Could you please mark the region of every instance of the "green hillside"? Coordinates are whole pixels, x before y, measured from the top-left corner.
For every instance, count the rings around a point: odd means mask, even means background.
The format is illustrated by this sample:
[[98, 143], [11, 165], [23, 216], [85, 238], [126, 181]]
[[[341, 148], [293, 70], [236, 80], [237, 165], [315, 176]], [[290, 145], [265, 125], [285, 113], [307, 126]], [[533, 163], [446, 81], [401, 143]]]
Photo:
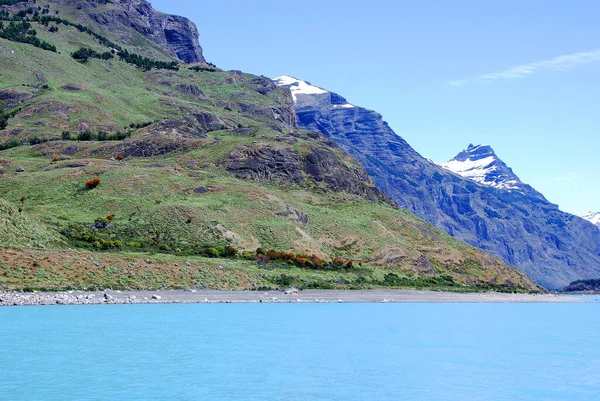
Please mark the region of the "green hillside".
[[[357, 162], [319, 134], [296, 129], [292, 97], [287, 89], [277, 88], [269, 79], [235, 71], [225, 72], [207, 64], [195, 65], [176, 63], [179, 70], [141, 67], [121, 58], [77, 60], [71, 54], [84, 47], [101, 54], [107, 50], [100, 38], [71, 25], [29, 21], [39, 39], [56, 46], [56, 52], [6, 39], [0, 39], [0, 104], [7, 126], [0, 131], [0, 141], [6, 149], [0, 153], [0, 222], [9, 221], [16, 228], [2, 231], [0, 285], [10, 289], [121, 288], [182, 288], [193, 286], [240, 289], [277, 288], [293, 285], [308, 288], [359, 288], [392, 287], [438, 288], [462, 291], [491, 288], [506, 291], [540, 291], [530, 279], [499, 260], [454, 239], [400, 209], [375, 188]], [[60, 17], [81, 21], [74, 7], [59, 9], [52, 1], [49, 14], [58, 9]]]

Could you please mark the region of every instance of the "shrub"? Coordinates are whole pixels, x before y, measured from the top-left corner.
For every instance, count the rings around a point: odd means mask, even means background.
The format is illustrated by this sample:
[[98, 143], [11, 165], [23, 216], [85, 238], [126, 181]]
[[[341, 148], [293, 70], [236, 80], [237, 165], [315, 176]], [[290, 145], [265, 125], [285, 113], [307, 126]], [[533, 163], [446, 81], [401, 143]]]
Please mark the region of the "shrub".
[[86, 130], [78, 135], [77, 140], [80, 141], [90, 141], [94, 139], [94, 136], [92, 132], [88, 130]]
[[219, 257], [219, 253], [217, 249], [215, 248], [206, 248], [204, 251], [204, 256], [211, 258], [215, 258]]
[[119, 160], [124, 160], [125, 158], [125, 156], [121, 155], [117, 155], [115, 158], [115, 159], [121, 161]]
[[85, 185], [87, 189], [93, 189], [97, 187], [101, 182], [100, 178], [96, 177], [86, 182]]
[[224, 248], [224, 252], [221, 254], [225, 257], [230, 258], [234, 257], [238, 255], [238, 251], [232, 246], [229, 245]]
[[112, 215], [110, 215], [106, 217], [106, 220], [110, 221], [109, 222], [114, 220], [114, 216]]
[[54, 157], [52, 160], [52, 162], [56, 162], [61, 161], [61, 158], [57, 157]]

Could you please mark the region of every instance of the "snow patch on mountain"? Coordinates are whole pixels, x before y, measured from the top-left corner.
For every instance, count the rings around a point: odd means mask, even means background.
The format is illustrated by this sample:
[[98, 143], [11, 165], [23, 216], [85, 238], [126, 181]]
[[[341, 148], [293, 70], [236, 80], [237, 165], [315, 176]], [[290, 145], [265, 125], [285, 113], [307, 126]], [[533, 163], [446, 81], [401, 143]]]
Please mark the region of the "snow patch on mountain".
[[297, 99], [297, 95], [311, 95], [324, 94], [329, 92], [318, 87], [312, 85], [308, 82], [296, 79], [290, 76], [284, 75], [273, 79], [274, 83], [279, 86], [288, 86], [292, 93], [293, 98], [296, 103]]
[[589, 221], [600, 228], [600, 213], [596, 212], [589, 212], [589, 213], [583, 216], [580, 216], [584, 219]]

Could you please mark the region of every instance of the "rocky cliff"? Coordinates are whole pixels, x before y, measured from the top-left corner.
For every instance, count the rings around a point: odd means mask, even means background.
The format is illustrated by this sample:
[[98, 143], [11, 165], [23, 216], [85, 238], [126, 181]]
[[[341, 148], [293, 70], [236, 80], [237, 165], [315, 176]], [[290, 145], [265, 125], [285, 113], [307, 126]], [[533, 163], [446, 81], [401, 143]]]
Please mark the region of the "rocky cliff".
[[[319, 131], [360, 161], [378, 186], [403, 207], [455, 237], [500, 257], [510, 264], [518, 267], [539, 283], [549, 288], [559, 288], [575, 280], [600, 277], [600, 231], [581, 218], [562, 212], [531, 187], [520, 182], [514, 173], [500, 161], [495, 161], [492, 166], [484, 163], [490, 169], [480, 182], [460, 176], [423, 157], [389, 127], [380, 114], [351, 104], [343, 97], [289, 77], [280, 77], [274, 82], [290, 88], [296, 101], [298, 123], [301, 128]], [[491, 149], [481, 147], [474, 158], [480, 160], [489, 158]], [[505, 183], [512, 181], [515, 187], [510, 190], [488, 183]], [[462, 153], [454, 160], [465, 161], [469, 156]]]
[[126, 44], [128, 48], [155, 58], [161, 55], [178, 59], [183, 62], [190, 63], [204, 62], [203, 51], [199, 42], [199, 34], [196, 25], [188, 19], [183, 17], [164, 14], [154, 10], [151, 4], [145, 0], [110, 0], [99, 2], [83, 0], [48, 0], [51, 10], [57, 9], [68, 16], [72, 15], [77, 17], [78, 22], [96, 28], [104, 34], [117, 42]]

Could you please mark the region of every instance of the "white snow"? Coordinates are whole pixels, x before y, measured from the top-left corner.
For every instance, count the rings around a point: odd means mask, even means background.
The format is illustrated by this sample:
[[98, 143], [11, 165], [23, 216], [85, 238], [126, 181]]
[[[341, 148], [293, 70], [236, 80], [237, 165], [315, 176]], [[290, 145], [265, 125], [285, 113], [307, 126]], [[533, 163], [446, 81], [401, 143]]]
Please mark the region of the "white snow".
[[355, 106], [349, 103], [344, 103], [346, 104], [339, 104], [333, 105], [333, 108], [355, 108]]
[[583, 216], [580, 216], [584, 219], [589, 221], [599, 227], [600, 227], [600, 213], [589, 212], [589, 213]]
[[498, 189], [509, 190], [514, 190], [519, 189], [520, 182], [516, 180], [496, 181], [491, 181], [487, 179], [488, 174], [493, 172], [498, 168], [493, 164], [497, 159], [493, 156], [489, 156], [479, 160], [470, 160], [460, 161], [454, 160], [441, 164], [441, 166], [463, 177], [479, 183], [483, 185], [494, 187]]
[[297, 95], [307, 95], [324, 94], [329, 92], [321, 88], [312, 85], [305, 81], [302, 81], [292, 77], [283, 75], [274, 79], [273, 80], [277, 86], [289, 86], [292, 93], [293, 98], [296, 103], [297, 99]]

